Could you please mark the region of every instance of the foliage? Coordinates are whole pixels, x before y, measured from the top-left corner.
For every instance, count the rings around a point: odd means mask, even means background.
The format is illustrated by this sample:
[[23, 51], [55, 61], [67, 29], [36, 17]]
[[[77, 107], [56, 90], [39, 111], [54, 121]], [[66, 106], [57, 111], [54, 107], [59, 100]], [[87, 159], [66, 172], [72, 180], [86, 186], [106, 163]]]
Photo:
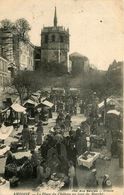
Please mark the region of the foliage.
[[0, 28], [4, 30], [12, 30], [13, 26], [13, 23], [8, 19], [4, 19], [2, 20], [1, 20], [0, 24]]
[[12, 34], [17, 36], [21, 39], [26, 40], [24, 41], [29, 40], [29, 38], [28, 34], [29, 30], [31, 30], [30, 26], [27, 20], [23, 18], [19, 18], [21, 19], [17, 19], [14, 23], [10, 22], [12, 21], [8, 19], [1, 20], [0, 23], [0, 29], [5, 30], [10, 30], [8, 31], [12, 32]]
[[36, 91], [37, 90], [42, 88], [44, 82], [45, 82], [43, 77], [40, 76], [42, 75], [36, 74], [32, 71], [19, 71], [15, 76], [12, 83], [17, 91], [19, 95], [21, 102], [22, 104], [24, 100], [24, 99], [28, 98], [31, 94], [32, 93]]
[[27, 33], [28, 33], [29, 30], [31, 30], [31, 28], [27, 20], [23, 18], [19, 18], [21, 19], [17, 19], [15, 23], [15, 28], [17, 32], [18, 35], [23, 38], [27, 38], [28, 39], [29, 38]]

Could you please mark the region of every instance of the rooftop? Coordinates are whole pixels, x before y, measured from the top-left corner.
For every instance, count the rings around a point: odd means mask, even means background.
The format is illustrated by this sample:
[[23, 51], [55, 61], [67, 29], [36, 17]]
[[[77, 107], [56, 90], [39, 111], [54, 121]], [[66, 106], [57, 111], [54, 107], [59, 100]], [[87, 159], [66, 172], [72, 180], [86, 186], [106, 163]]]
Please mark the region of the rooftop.
[[66, 29], [62, 26], [51, 26], [49, 27], [44, 27], [41, 32], [41, 33], [52, 32], [58, 32], [69, 33], [69, 29], [68, 28]]
[[77, 52], [72, 52], [74, 53], [70, 54], [70, 57], [75, 57], [82, 58], [87, 60], [89, 59], [85, 56]]

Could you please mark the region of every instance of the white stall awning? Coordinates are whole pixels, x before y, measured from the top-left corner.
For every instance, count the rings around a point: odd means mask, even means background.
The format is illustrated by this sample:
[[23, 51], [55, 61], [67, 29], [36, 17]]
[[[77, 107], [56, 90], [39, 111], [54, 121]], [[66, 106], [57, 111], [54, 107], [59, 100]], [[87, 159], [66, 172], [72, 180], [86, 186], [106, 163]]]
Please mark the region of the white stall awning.
[[12, 104], [11, 107], [14, 111], [21, 113], [22, 113], [27, 109], [19, 104], [15, 103], [16, 104]]
[[9, 137], [9, 136], [12, 132], [13, 130], [13, 126], [9, 126], [7, 127], [3, 125], [2, 126], [0, 129], [0, 139], [3, 140], [4, 140]]
[[110, 110], [106, 113], [109, 114], [121, 115], [120, 114], [120, 112], [116, 110]]
[[46, 100], [40, 103], [42, 103], [42, 104], [51, 108], [52, 108], [54, 104]]

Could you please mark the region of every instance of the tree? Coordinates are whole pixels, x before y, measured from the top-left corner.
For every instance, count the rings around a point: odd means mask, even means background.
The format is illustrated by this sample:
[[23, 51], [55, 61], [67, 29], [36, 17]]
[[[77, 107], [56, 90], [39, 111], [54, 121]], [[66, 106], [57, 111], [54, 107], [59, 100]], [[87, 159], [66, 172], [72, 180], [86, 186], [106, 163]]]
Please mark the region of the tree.
[[17, 91], [20, 98], [21, 104], [23, 104], [24, 100], [30, 97], [31, 94], [37, 90], [39, 90], [44, 86], [44, 82], [45, 82], [44, 78], [40, 76], [41, 75], [33, 71], [19, 71], [15, 76], [13, 79], [12, 85], [14, 86]]
[[13, 23], [8, 19], [4, 19], [2, 20], [1, 20], [0, 24], [0, 28], [4, 30], [12, 30], [13, 26]]
[[17, 36], [22, 39], [26, 41], [26, 40], [30, 40], [29, 39], [28, 31], [31, 29], [29, 24], [27, 20], [23, 18], [19, 18], [21, 19], [18, 19], [13, 23], [8, 19], [1, 20], [0, 25], [0, 29], [5, 30], [9, 30], [12, 34]]
[[15, 23], [15, 28], [16, 30], [18, 35], [23, 38], [28, 39], [29, 39], [28, 35], [28, 31], [32, 29], [31, 28], [27, 20], [23, 18], [19, 18], [21, 19], [17, 19]]

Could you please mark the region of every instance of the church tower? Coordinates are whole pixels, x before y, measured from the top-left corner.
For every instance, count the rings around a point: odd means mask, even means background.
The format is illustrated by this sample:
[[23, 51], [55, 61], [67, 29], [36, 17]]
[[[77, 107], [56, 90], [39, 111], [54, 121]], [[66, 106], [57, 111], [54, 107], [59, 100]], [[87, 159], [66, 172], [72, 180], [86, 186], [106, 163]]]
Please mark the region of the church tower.
[[41, 30], [41, 65], [44, 66], [47, 64], [53, 64], [51, 63], [61, 64], [59, 65], [63, 64], [68, 72], [68, 61], [69, 43], [69, 29], [66, 30], [63, 26], [58, 26], [57, 14], [56, 7], [55, 8], [53, 23], [53, 26], [45, 27]]
[[56, 8], [55, 6], [55, 10], [54, 19], [54, 26], [57, 27], [57, 16], [56, 12]]

